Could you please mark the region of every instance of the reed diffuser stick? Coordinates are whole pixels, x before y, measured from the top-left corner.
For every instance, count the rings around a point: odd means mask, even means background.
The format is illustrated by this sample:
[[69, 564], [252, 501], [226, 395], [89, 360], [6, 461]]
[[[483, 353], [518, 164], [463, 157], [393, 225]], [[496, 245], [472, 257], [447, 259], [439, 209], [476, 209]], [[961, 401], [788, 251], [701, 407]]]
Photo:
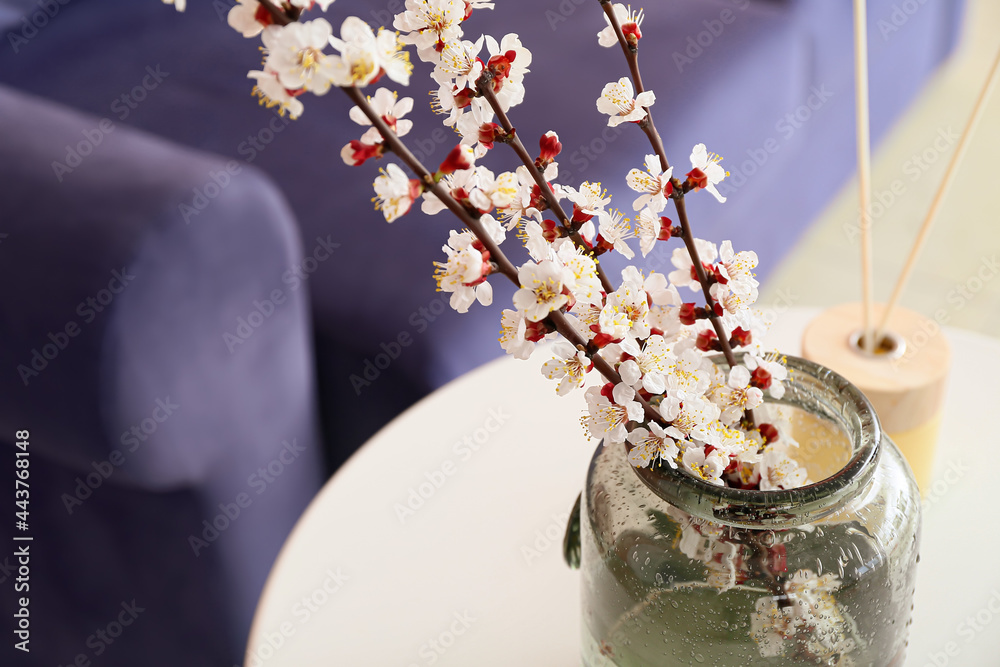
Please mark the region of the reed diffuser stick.
[[862, 348], [869, 352], [874, 351], [875, 341], [872, 335], [872, 309], [873, 295], [871, 221], [871, 157], [870, 134], [867, 32], [867, 0], [854, 0], [855, 71], [856, 97], [856, 128], [861, 238], [862, 302], [862, 325], [863, 329]]
[[877, 329], [876, 339], [880, 338], [886, 328], [890, 317], [910, 276], [945, 197], [953, 181], [976, 127], [982, 116], [997, 78], [997, 73], [1000, 68], [1000, 52], [999, 50], [974, 107], [972, 113], [920, 229], [889, 300]]

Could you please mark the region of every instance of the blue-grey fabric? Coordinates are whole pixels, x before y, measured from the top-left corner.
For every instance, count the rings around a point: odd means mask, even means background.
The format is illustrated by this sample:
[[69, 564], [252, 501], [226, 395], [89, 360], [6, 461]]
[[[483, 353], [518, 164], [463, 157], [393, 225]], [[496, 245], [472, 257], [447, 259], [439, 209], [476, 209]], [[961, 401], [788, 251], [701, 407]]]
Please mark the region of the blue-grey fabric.
[[0, 0], [0, 29], [4, 29], [12, 26], [19, 25], [23, 26], [21, 19], [29, 15], [33, 9], [39, 8], [30, 0]]
[[[281, 278], [304, 253], [295, 220], [275, 185], [258, 171], [0, 87], [0, 208], [3, 212], [0, 257], [0, 435], [9, 456], [15, 430], [30, 429], [32, 458], [41, 486], [32, 495], [38, 542], [39, 637], [60, 637], [60, 643], [38, 642], [35, 665], [69, 662], [107, 611], [106, 602], [135, 597], [148, 610], [145, 637], [176, 641], [175, 649], [143, 660], [142, 664], [175, 664], [167, 656], [238, 658], [262, 584], [284, 538], [320, 484], [313, 352], [307, 288], [291, 289]], [[202, 210], [188, 225], [177, 209], [192, 189], [210, 185]], [[212, 542], [203, 521], [211, 523], [227, 524]], [[134, 653], [120, 653], [121, 664], [139, 664]], [[10, 545], [10, 521], [0, 531]], [[130, 645], [154, 647], [136, 636]], [[181, 641], [196, 634], [210, 641]], [[68, 145], [80, 158], [66, 158]]]

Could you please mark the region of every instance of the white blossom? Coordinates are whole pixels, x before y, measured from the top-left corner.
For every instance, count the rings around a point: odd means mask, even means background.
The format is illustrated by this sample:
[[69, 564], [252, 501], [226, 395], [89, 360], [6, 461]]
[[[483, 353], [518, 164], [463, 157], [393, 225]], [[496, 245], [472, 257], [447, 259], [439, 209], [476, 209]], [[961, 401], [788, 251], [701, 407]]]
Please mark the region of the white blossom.
[[[613, 10], [619, 23], [619, 26], [623, 28], [630, 24], [635, 24], [636, 27], [640, 26], [644, 18], [642, 9], [635, 11], [620, 2], [613, 5]], [[618, 44], [618, 38], [609, 18], [605, 14], [604, 17], [607, 26], [598, 33], [599, 44], [604, 47], [611, 47]]]
[[734, 293], [747, 295], [756, 290], [759, 284], [753, 273], [753, 269], [757, 267], [758, 261], [756, 253], [752, 251], [742, 251], [736, 254], [733, 250], [731, 241], [727, 240], [720, 245], [720, 271], [728, 281], [727, 285]]
[[522, 312], [505, 308], [502, 312], [500, 337], [499, 341], [503, 350], [518, 359], [525, 360], [529, 358], [537, 343], [526, 339], [527, 320]]
[[348, 17], [342, 24], [340, 38], [330, 36], [328, 42], [340, 53], [330, 57], [333, 84], [341, 87], [364, 86], [371, 82], [384, 70], [386, 75], [392, 80], [403, 85], [408, 85], [412, 66], [408, 59], [408, 54], [400, 49], [401, 43], [395, 33], [381, 28], [377, 36], [366, 22], [356, 17]]
[[480, 165], [477, 169], [478, 180], [478, 188], [485, 198], [486, 206], [479, 206], [482, 211], [490, 208], [505, 209], [512, 205], [518, 193], [518, 178], [516, 172], [503, 172], [494, 177], [492, 171]]
[[[539, 222], [543, 219], [541, 213], [536, 207], [532, 206], [532, 192], [534, 181], [526, 167], [522, 165], [515, 170], [518, 182], [518, 191], [510, 207], [505, 210], [505, 226], [509, 229], [516, 227], [526, 218], [532, 218]], [[558, 186], [553, 193], [560, 198]]]
[[[476, 168], [460, 169], [444, 176], [439, 183], [450, 195], [463, 190], [468, 195], [471, 204], [473, 197], [481, 204], [488, 205], [489, 199], [479, 191], [479, 177]], [[424, 192], [421, 208], [422, 212], [428, 215], [434, 215], [446, 209], [446, 205], [431, 190]]]
[[601, 211], [598, 216], [599, 225], [598, 229], [600, 235], [609, 246], [630, 260], [634, 257], [634, 251], [626, 244], [627, 239], [634, 238], [634, 233], [629, 224], [629, 220], [625, 218], [621, 212], [617, 210], [611, 211]]
[[551, 249], [549, 242], [544, 238], [542, 226], [533, 220], [528, 219], [522, 222], [518, 235], [522, 240], [532, 260], [539, 262], [545, 259], [549, 258]]
[[783, 584], [785, 604], [779, 604], [777, 595], [758, 598], [750, 615], [750, 634], [757, 644], [762, 657], [768, 658], [801, 652], [805, 659], [816, 664], [852, 664], [849, 654], [858, 646], [851, 629], [856, 626], [845, 610], [833, 596], [840, 588], [841, 582], [835, 574], [827, 573], [819, 577], [812, 570], [804, 569], [796, 572]]
[[277, 108], [280, 116], [288, 112], [291, 119], [297, 119], [303, 111], [304, 107], [301, 101], [287, 91], [278, 79], [276, 73], [268, 71], [252, 71], [248, 73], [248, 77], [256, 81], [252, 93], [259, 98], [262, 105], [268, 108]]
[[646, 171], [631, 169], [626, 178], [627, 183], [631, 189], [642, 194], [633, 201], [633, 208], [636, 212], [647, 206], [652, 213], [658, 214], [666, 207], [667, 197], [673, 189], [671, 181], [673, 170], [672, 166], [662, 171], [658, 156], [654, 154], [648, 154], [645, 158]]
[[318, 95], [323, 95], [328, 91], [335, 74], [336, 57], [322, 52], [329, 44], [332, 33], [332, 26], [324, 18], [318, 18], [312, 21], [292, 23], [284, 26], [272, 25], [263, 30], [262, 39], [267, 56], [264, 62], [265, 69], [276, 73], [282, 85], [291, 90], [302, 88]]
[[585, 394], [588, 406], [588, 413], [584, 420], [584, 424], [593, 437], [604, 439], [606, 445], [623, 444], [627, 436], [627, 424], [631, 421], [637, 422], [643, 420], [643, 409], [640, 403], [634, 400], [636, 392], [630, 387], [622, 383], [615, 385], [612, 392], [613, 402], [603, 395], [600, 387], [590, 387]]
[[721, 450], [716, 449], [706, 455], [704, 447], [689, 447], [683, 452], [682, 461], [685, 468], [698, 477], [712, 484], [721, 486], [725, 483], [721, 480], [721, 476], [729, 464], [729, 456]]
[[394, 31], [380, 28], [376, 37], [375, 46], [381, 68], [389, 79], [401, 85], [409, 85], [409, 78], [413, 70], [413, 66], [409, 59], [409, 53], [403, 49], [404, 44]]
[[[401, 118], [413, 109], [413, 99], [408, 97], [398, 99], [397, 93], [381, 87], [376, 90], [374, 95], [367, 98], [373, 111], [385, 121], [398, 137], [402, 137], [409, 133], [413, 125], [412, 121]], [[361, 141], [368, 144], [382, 143], [383, 139], [378, 130], [373, 127], [369, 119], [358, 106], [353, 106], [348, 114], [352, 120], [360, 125], [370, 127], [362, 136]]]
[[[458, 192], [463, 192], [468, 203], [483, 213], [489, 212], [495, 207], [501, 209], [511, 206], [517, 193], [516, 176], [513, 172], [503, 172], [497, 177], [486, 167], [480, 166], [455, 171], [442, 178], [441, 183], [447, 191], [454, 196]], [[429, 191], [424, 194], [424, 200], [421, 207], [424, 214], [433, 215], [443, 210], [447, 207], [433, 192]], [[470, 147], [466, 147], [469, 152], [468, 158], [474, 158]]]
[[601, 330], [616, 339], [629, 335], [641, 339], [648, 338], [650, 331], [648, 316], [649, 308], [647, 295], [641, 284], [630, 280], [624, 280], [615, 292], [608, 295], [600, 320]]
[[439, 48], [443, 48], [446, 43], [459, 39], [462, 35], [461, 24], [465, 17], [466, 9], [464, 0], [406, 0], [404, 12], [396, 15], [393, 24], [394, 28], [402, 33], [401, 40], [407, 44], [415, 44], [418, 56], [422, 61], [436, 63], [439, 59]]
[[398, 165], [391, 163], [381, 170], [381, 175], [375, 179], [374, 184], [376, 195], [376, 209], [382, 211], [385, 218], [390, 223], [397, 219], [408, 211], [419, 191]]
[[439, 290], [451, 294], [450, 306], [460, 313], [465, 313], [473, 302], [477, 300], [484, 306], [489, 306], [492, 302], [492, 288], [485, 278], [490, 269], [489, 264], [485, 262], [481, 251], [472, 246], [476, 237], [470, 232], [458, 232], [451, 230], [448, 244], [441, 248], [449, 256], [445, 263], [434, 262], [436, 267], [435, 276]]
[[[702, 354], [692, 347], [681, 350], [681, 346], [677, 345], [674, 348], [675, 361], [666, 378], [668, 389], [682, 401], [701, 396], [708, 390], [711, 384], [711, 376], [707, 368], [714, 368], [714, 364], [706, 359]], [[715, 413], [714, 419], [718, 417], [718, 409], [714, 407]]]
[[778, 353], [770, 353], [763, 355], [749, 354], [744, 357], [744, 363], [751, 372], [755, 371], [759, 368], [766, 372], [770, 377], [770, 384], [767, 388], [770, 396], [775, 399], [780, 399], [784, 396], [785, 388], [783, 383], [788, 377], [788, 371], [786, 367], [779, 359]]
[[[671, 406], [672, 410], [665, 409], [666, 399], [660, 404], [661, 415], [667, 420], [668, 415], [663, 413], [672, 411], [676, 413], [672, 419], [668, 419], [677, 430], [688, 440], [698, 440], [706, 444], [715, 445], [718, 441], [718, 434], [712, 427], [713, 423], [717, 421], [720, 415], [720, 410], [715, 404], [700, 397], [685, 398], [682, 403]], [[671, 393], [671, 399], [676, 395]]]
[[258, 20], [258, 12], [263, 10], [262, 5], [256, 0], [238, 0], [237, 4], [232, 7], [228, 13], [227, 17], [227, 21], [230, 26], [245, 37], [253, 37], [261, 33], [266, 26]]
[[[597, 335], [592, 327], [600, 327], [600, 316], [602, 312], [602, 303], [585, 303], [577, 302], [571, 311], [571, 315], [570, 320], [576, 330], [582, 337], [588, 341], [592, 340]], [[609, 358], [607, 354], [609, 346], [600, 351], [603, 358]]]
[[662, 336], [669, 342], [675, 341], [681, 336], [683, 327], [680, 321], [679, 314], [679, 309], [676, 307], [659, 307], [654, 305], [650, 310], [648, 318], [651, 327], [663, 332]]
[[[273, 19], [269, 11], [257, 0], [237, 0], [237, 3], [230, 10], [227, 17], [227, 21], [230, 26], [245, 37], [253, 37], [261, 33], [266, 26], [273, 24]], [[313, 0], [289, 0], [290, 5], [304, 9], [308, 9], [313, 5]], [[316, 0], [315, 4], [319, 5], [322, 11], [326, 11], [333, 0]]]
[[[675, 286], [668, 283], [666, 276], [661, 273], [652, 272], [644, 280], [638, 270], [633, 267], [628, 267], [622, 271], [623, 279], [628, 279], [640, 282], [652, 301], [654, 305], [663, 306], [679, 306], [682, 302]], [[626, 278], [626, 272], [631, 273], [633, 270], [638, 277], [638, 279], [630, 277]]]
[[569, 302], [569, 296], [563, 291], [563, 268], [554, 260], [548, 259], [538, 263], [530, 261], [519, 267], [518, 277], [521, 288], [514, 293], [513, 300], [515, 306], [524, 313], [528, 320], [535, 322], [542, 320], [553, 311], [560, 309]]
[[476, 109], [482, 111], [484, 105], [474, 105], [477, 100], [473, 100], [471, 105], [462, 107], [455, 97], [459, 90], [453, 83], [442, 83], [437, 91], [431, 91], [431, 108], [434, 113], [447, 116], [443, 121], [444, 126], [454, 127], [458, 120], [467, 110], [472, 111]]
[[763, 394], [760, 389], [750, 386], [751, 375], [749, 370], [743, 365], [736, 365], [730, 371], [727, 383], [716, 388], [712, 394], [722, 411], [720, 417], [721, 422], [728, 426], [738, 422], [743, 415], [745, 410], [757, 408], [763, 401]]
[[490, 58], [497, 56], [504, 56], [508, 53], [513, 52], [514, 56], [510, 63], [510, 69], [503, 81], [501, 89], [495, 93], [500, 107], [506, 112], [523, 101], [525, 93], [523, 82], [524, 77], [532, 60], [532, 54], [521, 42], [517, 34], [509, 33], [503, 37], [499, 43], [492, 37], [486, 34], [485, 39]]
[[528, 68], [532, 61], [532, 54], [521, 42], [517, 33], [508, 33], [498, 42], [492, 37], [486, 34], [485, 38], [488, 51], [490, 57], [501, 55], [505, 55], [510, 52], [514, 53], [510, 69], [505, 78], [505, 82], [522, 83], [525, 74], [529, 72]]
[[504, 228], [496, 218], [489, 214], [482, 214], [479, 219], [480, 223], [492, 241], [499, 246], [503, 243], [506, 237], [506, 232]]
[[600, 311], [598, 319], [598, 325], [601, 332], [609, 337], [613, 340], [621, 340], [627, 335], [631, 329], [631, 322], [627, 314], [620, 309], [617, 305], [610, 305], [606, 304]]
[[[693, 270], [694, 264], [686, 247], [677, 247], [672, 251], [671, 262], [676, 269], [668, 275], [669, 281], [678, 288], [687, 286], [696, 291], [700, 291], [702, 287]], [[695, 248], [702, 263], [712, 264], [719, 254], [715, 244], [701, 239], [694, 239]]]
[[600, 304], [602, 300], [601, 292], [603, 288], [597, 272], [597, 264], [593, 258], [585, 254], [568, 239], [563, 239], [564, 242], [556, 253], [564, 267], [564, 283], [573, 294], [578, 304]]
[[665, 372], [674, 365], [675, 359], [665, 339], [659, 335], [651, 335], [646, 339], [641, 347], [635, 339], [630, 337], [624, 339], [620, 344], [621, 349], [634, 358], [622, 363], [619, 369], [619, 373], [624, 381], [637, 388], [641, 381], [641, 387], [651, 394], [663, 394], [666, 390]]
[[655, 101], [655, 94], [651, 91], [644, 91], [634, 98], [634, 91], [631, 80], [626, 76], [616, 82], [608, 83], [602, 91], [601, 97], [597, 101], [597, 107], [600, 112], [609, 115], [608, 126], [615, 127], [624, 122], [636, 122], [642, 120], [646, 115], [645, 107], [651, 106]]
[[707, 184], [704, 188], [711, 193], [721, 204], [727, 200], [718, 191], [715, 186], [725, 178], [729, 174], [718, 164], [722, 158], [714, 153], [708, 153], [704, 144], [697, 144], [693, 149], [690, 159], [693, 167], [701, 171], [707, 177]]
[[456, 87], [460, 90], [467, 87], [474, 90], [477, 80], [483, 72], [483, 61], [478, 57], [484, 42], [484, 35], [475, 42], [464, 40], [455, 40], [447, 42], [439, 53], [438, 60], [432, 73], [432, 78], [441, 85], [451, 85]]
[[634, 220], [636, 237], [640, 240], [640, 248], [644, 258], [653, 250], [661, 232], [661, 223], [660, 216], [647, 207], [639, 212]]
[[559, 379], [557, 386], [557, 394], [564, 397], [574, 389], [584, 385], [586, 373], [594, 366], [584, 351], [578, 350], [568, 343], [559, 343], [554, 346], [553, 351], [556, 355], [552, 360], [545, 362], [541, 368], [541, 372], [549, 379]]
[[597, 215], [604, 210], [606, 206], [611, 200], [611, 196], [606, 196], [607, 192], [601, 188], [601, 182], [583, 182], [578, 191], [570, 186], [561, 186], [561, 191], [583, 214], [592, 216]]
[[458, 116], [455, 126], [455, 130], [462, 136], [461, 143], [474, 148], [474, 154], [477, 159], [485, 156], [489, 149], [480, 140], [479, 130], [483, 123], [493, 122], [494, 116], [490, 109], [486, 116], [486, 120], [480, 121], [475, 114], [467, 113]]
[[720, 304], [727, 313], [734, 315], [741, 315], [747, 312], [751, 306], [755, 303], [758, 297], [757, 287], [753, 285], [748, 293], [740, 293], [734, 292], [731, 286], [727, 284], [716, 283], [711, 286], [710, 293], [715, 300]]
[[627, 439], [633, 446], [628, 455], [628, 459], [633, 466], [642, 468], [650, 465], [654, 460], [658, 459], [665, 462], [673, 468], [677, 468], [676, 458], [680, 451], [676, 443], [664, 430], [660, 425], [654, 422], [649, 422], [649, 429], [642, 427], [637, 427], [628, 434]]
[[759, 465], [760, 481], [760, 489], [766, 491], [798, 488], [808, 483], [808, 477], [807, 472], [796, 460], [792, 449], [798, 447], [798, 443], [793, 440], [787, 434], [782, 433], [778, 440], [767, 445], [764, 451]]

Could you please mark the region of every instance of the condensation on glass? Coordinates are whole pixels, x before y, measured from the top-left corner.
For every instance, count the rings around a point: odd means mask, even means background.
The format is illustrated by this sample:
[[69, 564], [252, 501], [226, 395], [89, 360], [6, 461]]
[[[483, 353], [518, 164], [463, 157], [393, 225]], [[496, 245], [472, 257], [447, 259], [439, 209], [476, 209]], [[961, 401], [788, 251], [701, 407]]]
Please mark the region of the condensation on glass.
[[912, 475], [896, 446], [883, 434], [870, 404], [856, 388], [834, 372], [802, 359], [788, 357], [791, 376], [785, 396], [760, 410], [765, 419], [780, 411], [790, 422], [815, 483], [792, 491], [761, 492], [717, 487], [675, 470], [635, 470], [627, 461], [624, 448], [599, 446], [591, 463], [582, 502], [582, 654], [585, 667], [638, 667], [678, 665], [783, 665], [902, 666], [911, 617], [920, 528], [919, 494]]

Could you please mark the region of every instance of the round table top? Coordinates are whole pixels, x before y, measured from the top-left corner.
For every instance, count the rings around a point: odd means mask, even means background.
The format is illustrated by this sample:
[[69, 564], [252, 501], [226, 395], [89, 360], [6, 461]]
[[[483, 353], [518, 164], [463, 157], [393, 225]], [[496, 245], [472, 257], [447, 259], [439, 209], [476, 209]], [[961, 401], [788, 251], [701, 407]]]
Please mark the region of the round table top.
[[[561, 399], [538, 369], [548, 356], [536, 353], [527, 363], [504, 357], [462, 376], [414, 405], [375, 435], [330, 479], [295, 526], [271, 572], [257, 608], [247, 650], [246, 667], [344, 665], [577, 667], [579, 663], [579, 578], [562, 561], [561, 544], [567, 515], [584, 482], [585, 471], [597, 442], [588, 440], [579, 421], [585, 407], [582, 391]], [[1000, 532], [994, 529], [991, 467], [981, 462], [996, 460], [997, 435], [983, 423], [1000, 399], [1000, 341], [967, 331], [946, 329], [954, 354], [932, 487], [925, 499], [924, 528], [907, 665], [994, 665], [1000, 652], [1000, 632], [983, 630], [1000, 611], [1000, 569], [992, 566], [1000, 549]], [[796, 308], [779, 315], [767, 342], [792, 355], [799, 352], [801, 331], [820, 310]]]

